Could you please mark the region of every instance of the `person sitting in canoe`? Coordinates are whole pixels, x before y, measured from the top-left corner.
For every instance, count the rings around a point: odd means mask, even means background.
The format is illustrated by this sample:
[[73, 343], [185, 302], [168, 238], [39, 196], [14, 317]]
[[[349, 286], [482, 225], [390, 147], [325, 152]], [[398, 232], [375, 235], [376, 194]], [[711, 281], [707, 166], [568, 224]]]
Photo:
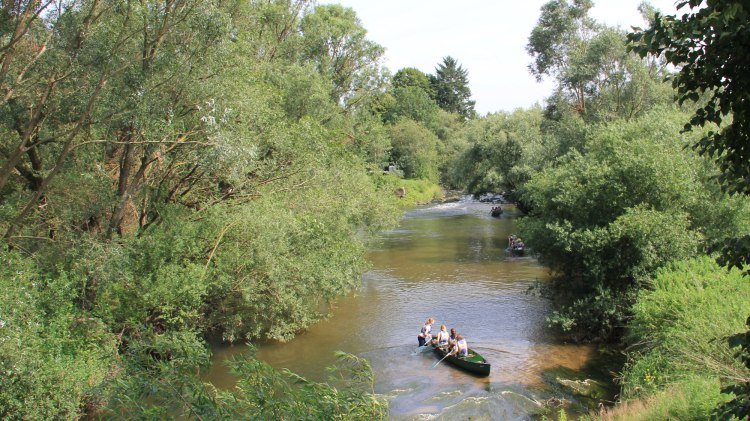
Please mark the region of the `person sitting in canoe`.
[[434, 325], [434, 318], [428, 318], [422, 328], [418, 337], [418, 342], [420, 347], [424, 346], [427, 342], [432, 340], [431, 329], [433, 323]]
[[440, 327], [440, 331], [438, 334], [436, 338], [433, 342], [433, 345], [435, 345], [439, 347], [447, 347], [450, 341], [450, 336], [447, 330], [447, 327], [443, 324], [442, 323]]
[[455, 328], [451, 328], [450, 331], [449, 340], [449, 344], [451, 347], [455, 344], [457, 335], [456, 329]]
[[456, 341], [453, 348], [451, 352], [453, 355], [457, 355], [459, 357], [465, 357], [469, 354], [468, 350], [468, 346], [466, 340], [460, 335], [456, 335]]

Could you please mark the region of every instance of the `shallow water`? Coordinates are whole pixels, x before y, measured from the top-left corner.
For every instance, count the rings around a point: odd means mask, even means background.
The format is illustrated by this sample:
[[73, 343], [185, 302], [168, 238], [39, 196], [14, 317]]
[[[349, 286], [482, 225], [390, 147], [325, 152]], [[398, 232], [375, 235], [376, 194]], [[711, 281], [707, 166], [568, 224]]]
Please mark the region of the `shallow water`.
[[[389, 397], [391, 417], [395, 419], [443, 418], [448, 419], [526, 419], [540, 412], [540, 403], [552, 394], [542, 378], [545, 370], [563, 367], [581, 371], [595, 354], [590, 346], [561, 344], [545, 327], [544, 317], [551, 310], [548, 300], [527, 292], [536, 284], [546, 280], [549, 272], [533, 258], [507, 256], [507, 236], [517, 231], [515, 209], [505, 204], [506, 211], [499, 219], [488, 216], [492, 205], [467, 201], [418, 208], [406, 215], [397, 229], [384, 233], [367, 254], [374, 268], [364, 276], [362, 289], [333, 303], [330, 317], [288, 343], [267, 343], [259, 347], [258, 356], [275, 367], [286, 368], [314, 380], [325, 380], [325, 367], [335, 362], [334, 351], [340, 350], [368, 358], [377, 377], [376, 391]], [[437, 359], [433, 353], [416, 353], [416, 336], [424, 320], [431, 316], [437, 320], [433, 334], [443, 322], [466, 337], [470, 347], [482, 354], [492, 365], [491, 376], [482, 379], [443, 363], [432, 369]], [[206, 378], [219, 387], [231, 387], [234, 381], [220, 362], [245, 348], [241, 346], [215, 346], [214, 365]]]

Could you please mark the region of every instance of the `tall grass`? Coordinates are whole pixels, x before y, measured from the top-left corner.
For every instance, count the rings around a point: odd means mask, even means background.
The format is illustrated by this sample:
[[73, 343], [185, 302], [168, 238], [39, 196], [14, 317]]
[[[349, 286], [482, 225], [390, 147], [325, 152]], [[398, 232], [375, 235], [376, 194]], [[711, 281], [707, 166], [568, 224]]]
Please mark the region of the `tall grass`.
[[634, 319], [630, 322], [628, 337], [633, 349], [622, 376], [623, 400], [629, 401], [602, 415], [606, 419], [707, 419], [717, 405], [728, 398], [720, 393], [721, 382], [733, 381], [750, 378], [750, 373], [735, 357], [724, 338], [730, 335], [742, 331], [750, 304], [750, 282], [737, 270], [728, 271], [720, 267], [710, 257], [705, 257], [675, 263], [658, 271], [649, 290], [641, 292], [634, 308]]

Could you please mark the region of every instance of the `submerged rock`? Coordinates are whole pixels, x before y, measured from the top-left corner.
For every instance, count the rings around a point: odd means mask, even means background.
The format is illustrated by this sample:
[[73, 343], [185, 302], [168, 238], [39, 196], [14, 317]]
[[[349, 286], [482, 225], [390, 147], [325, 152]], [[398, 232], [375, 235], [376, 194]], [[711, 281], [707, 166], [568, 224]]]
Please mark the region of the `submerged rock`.
[[544, 407], [542, 403], [534, 399], [512, 391], [503, 391], [501, 394], [505, 400], [521, 411], [529, 414], [536, 415], [542, 413], [544, 409]]
[[595, 380], [591, 379], [578, 380], [564, 379], [557, 377], [556, 382], [570, 392], [575, 395], [590, 398], [598, 399], [607, 396], [607, 390], [605, 385]]
[[436, 402], [455, 399], [460, 398], [463, 393], [459, 390], [454, 391], [447, 391], [436, 394], [427, 400], [431, 402]]

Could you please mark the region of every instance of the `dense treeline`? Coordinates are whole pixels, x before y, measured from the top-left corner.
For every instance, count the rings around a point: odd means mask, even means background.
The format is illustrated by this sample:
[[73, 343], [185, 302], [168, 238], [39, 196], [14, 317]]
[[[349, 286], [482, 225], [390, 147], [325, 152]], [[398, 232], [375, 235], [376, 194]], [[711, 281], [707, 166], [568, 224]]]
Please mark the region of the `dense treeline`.
[[[319, 319], [321, 305], [357, 287], [366, 264], [362, 256], [368, 235], [394, 223], [403, 205], [440, 195], [435, 184], [455, 147], [452, 134], [465, 118], [473, 116], [473, 106], [455, 108], [468, 100], [466, 72], [452, 59], [421, 89], [393, 80], [380, 64], [383, 48], [370, 40], [353, 11], [339, 6], [316, 6], [309, 1], [196, 1], [29, 0], [0, 3], [0, 259], [0, 416], [19, 419], [75, 418], [85, 415], [136, 417], [257, 415], [263, 418], [382, 418], [388, 413], [381, 399], [372, 395], [372, 379], [367, 362], [348, 356], [338, 368], [346, 387], [339, 389], [278, 373], [249, 356], [233, 365], [246, 387], [223, 393], [198, 380], [199, 369], [208, 365], [207, 336], [231, 341], [287, 340]], [[407, 197], [399, 203], [393, 191], [406, 186]], [[400, 170], [382, 174], [390, 162]]]
[[[545, 4], [526, 48], [534, 60], [529, 70], [539, 78], [550, 77], [557, 84], [545, 107], [494, 114], [468, 123], [463, 133], [468, 144], [451, 171], [452, 180], [472, 192], [503, 191], [528, 215], [521, 221], [521, 236], [556, 276], [549, 287], [558, 305], [547, 321], [574, 340], [601, 340], [628, 346], [629, 361], [622, 376], [623, 400], [643, 399], [606, 414], [627, 419], [704, 419], [714, 416], [748, 416], [748, 333], [729, 337], [743, 329], [747, 315], [747, 279], [738, 271], [728, 272], [708, 258], [726, 244], [720, 260], [741, 268], [747, 261], [750, 201], [742, 193], [746, 193], [746, 78], [741, 73], [747, 66], [747, 31], [742, 24], [750, 12], [742, 2], [723, 1], [701, 10], [699, 1], [689, 2], [695, 13], [689, 21], [660, 16], [646, 5], [640, 10], [654, 28], [638, 35], [607, 27], [589, 17], [592, 2], [585, 0], [554, 0]], [[736, 359], [730, 346], [742, 346], [744, 358]], [[681, 71], [675, 78], [667, 63]]]

